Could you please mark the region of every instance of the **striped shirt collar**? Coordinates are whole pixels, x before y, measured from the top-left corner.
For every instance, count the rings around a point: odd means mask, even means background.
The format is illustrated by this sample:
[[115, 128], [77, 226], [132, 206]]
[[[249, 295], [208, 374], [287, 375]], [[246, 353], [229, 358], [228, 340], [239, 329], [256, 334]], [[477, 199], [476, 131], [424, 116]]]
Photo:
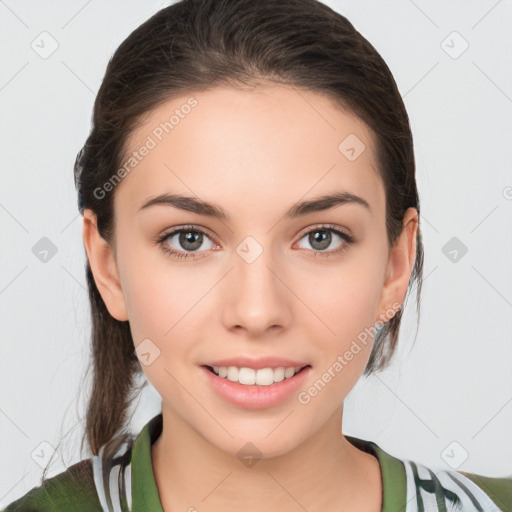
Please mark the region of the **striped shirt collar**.
[[[151, 446], [158, 438], [162, 431], [162, 414], [160, 413], [148, 422], [137, 437], [133, 446], [131, 460], [132, 484], [132, 512], [164, 512], [159, 497], [152, 467], [151, 452]], [[382, 477], [383, 501], [381, 512], [397, 512], [401, 510], [405, 510], [404, 506], [406, 502], [406, 476], [403, 464], [400, 460], [387, 453], [374, 443], [349, 436], [345, 436], [348, 441], [358, 448], [377, 457], [381, 468]]]

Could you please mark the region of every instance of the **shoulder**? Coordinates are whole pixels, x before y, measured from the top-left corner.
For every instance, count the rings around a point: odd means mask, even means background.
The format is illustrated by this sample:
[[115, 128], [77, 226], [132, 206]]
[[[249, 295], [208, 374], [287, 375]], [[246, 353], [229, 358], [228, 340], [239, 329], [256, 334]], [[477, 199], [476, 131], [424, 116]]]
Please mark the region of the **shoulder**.
[[61, 473], [42, 482], [39, 486], [32, 489], [15, 501], [9, 504], [3, 511], [8, 512], [26, 512], [53, 511], [58, 512], [62, 511], [79, 510], [83, 512], [99, 512], [103, 510], [98, 499], [93, 474], [92, 459], [86, 459], [71, 466]]
[[[444, 505], [446, 510], [498, 512], [512, 511], [512, 477], [489, 477], [468, 472], [431, 468], [416, 462], [402, 460], [406, 474], [407, 486], [407, 500], [416, 503], [418, 509], [430, 510], [429, 505], [433, 507], [440, 504]], [[436, 507], [431, 510], [438, 510]]]
[[487, 494], [498, 507], [502, 510], [512, 511], [512, 476], [502, 477], [489, 477], [481, 475], [464, 472], [460, 472], [461, 475], [469, 479]]
[[[10, 504], [0, 512], [69, 512], [73, 511], [88, 512], [102, 512], [106, 510], [132, 510], [132, 463], [137, 476], [136, 481], [136, 497], [140, 503], [147, 499], [148, 485], [150, 488], [152, 471], [151, 466], [150, 442], [158, 437], [161, 427], [161, 414], [148, 423], [136, 439], [131, 433], [123, 433], [112, 438], [99, 449], [98, 453], [69, 467], [63, 472], [49, 479], [44, 479], [41, 485], [32, 489], [20, 498]], [[158, 492], [153, 481], [153, 501], [158, 502]], [[134, 452], [138, 455], [131, 461]], [[144, 485], [139, 484], [138, 480], [144, 481]]]
[[360, 449], [376, 456], [380, 463], [383, 491], [383, 512], [412, 512], [427, 511], [446, 512], [450, 511], [467, 512], [512, 512], [512, 475], [503, 477], [489, 477], [477, 474], [424, 465], [418, 462], [395, 457], [375, 443], [350, 436], [344, 436], [353, 444]]

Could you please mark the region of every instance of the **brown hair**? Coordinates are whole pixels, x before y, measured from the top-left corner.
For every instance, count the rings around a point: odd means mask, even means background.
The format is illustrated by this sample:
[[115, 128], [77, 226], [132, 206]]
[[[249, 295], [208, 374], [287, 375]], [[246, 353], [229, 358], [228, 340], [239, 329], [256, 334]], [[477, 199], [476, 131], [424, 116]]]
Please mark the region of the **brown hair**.
[[[135, 30], [123, 41], [110, 60], [95, 101], [91, 132], [75, 163], [75, 181], [78, 192], [78, 206], [81, 213], [88, 207], [96, 214], [100, 235], [111, 244], [113, 239], [113, 191], [98, 199], [95, 190], [110, 179], [120, 167], [128, 150], [129, 138], [145, 114], [173, 96], [223, 85], [255, 85], [259, 80], [285, 84], [325, 94], [363, 120], [376, 133], [378, 170], [384, 184], [386, 195], [386, 228], [390, 248], [401, 233], [404, 214], [408, 207], [419, 209], [412, 136], [407, 112], [391, 72], [379, 54], [345, 17], [315, 0], [183, 0], [160, 10]], [[87, 260], [86, 271], [92, 318], [92, 389], [88, 404], [84, 437], [95, 456], [104, 443], [127, 438], [127, 411], [134, 398], [134, 380], [142, 371], [136, 356], [128, 322], [118, 321], [110, 315], [97, 288]], [[400, 309], [376, 334], [364, 375], [383, 369], [389, 362], [397, 344], [402, 314]], [[419, 314], [423, 264], [423, 249], [418, 225], [416, 260], [407, 292], [417, 280], [417, 310]]]

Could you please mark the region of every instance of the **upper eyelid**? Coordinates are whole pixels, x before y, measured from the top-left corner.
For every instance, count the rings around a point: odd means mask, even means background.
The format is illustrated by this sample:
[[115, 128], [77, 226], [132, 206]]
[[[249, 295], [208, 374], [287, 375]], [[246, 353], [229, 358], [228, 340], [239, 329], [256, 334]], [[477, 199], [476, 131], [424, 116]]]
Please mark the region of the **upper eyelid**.
[[345, 228], [332, 224], [327, 223], [325, 224], [320, 224], [305, 228], [299, 232], [301, 238], [305, 235], [311, 232], [316, 230], [321, 231], [321, 230], [330, 231], [339, 231], [344, 235], [348, 237], [352, 237], [351, 233]]
[[206, 235], [214, 241], [216, 237], [211, 234], [208, 229], [201, 226], [195, 226], [189, 225], [191, 226], [186, 226], [171, 228], [167, 231], [164, 230], [162, 234], [158, 236], [158, 239], [162, 241], [166, 240], [169, 237], [177, 233], [190, 231], [195, 232], [193, 231], [202, 233]]

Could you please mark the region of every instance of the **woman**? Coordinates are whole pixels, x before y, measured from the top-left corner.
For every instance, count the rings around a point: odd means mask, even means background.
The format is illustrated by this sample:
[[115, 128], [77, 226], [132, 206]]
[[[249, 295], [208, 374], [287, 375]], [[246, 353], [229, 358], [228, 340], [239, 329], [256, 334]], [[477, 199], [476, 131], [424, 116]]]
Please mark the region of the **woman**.
[[[94, 457], [77, 463], [13, 503], [5, 510], [300, 510], [391, 511], [452, 510], [511, 510], [512, 500], [507, 492], [512, 480], [432, 469], [393, 457], [376, 444], [342, 434], [343, 401], [361, 375], [384, 370], [395, 351], [405, 297], [416, 281], [419, 310], [423, 256], [412, 138], [407, 113], [391, 73], [378, 53], [343, 16], [314, 0], [274, 2], [183, 0], [161, 10], [134, 31], [119, 47], [108, 66], [94, 106], [93, 128], [75, 164], [92, 312], [94, 381], [86, 419], [86, 440]], [[162, 413], [151, 420], [135, 439], [126, 432], [135, 379], [143, 373], [162, 397]]]

